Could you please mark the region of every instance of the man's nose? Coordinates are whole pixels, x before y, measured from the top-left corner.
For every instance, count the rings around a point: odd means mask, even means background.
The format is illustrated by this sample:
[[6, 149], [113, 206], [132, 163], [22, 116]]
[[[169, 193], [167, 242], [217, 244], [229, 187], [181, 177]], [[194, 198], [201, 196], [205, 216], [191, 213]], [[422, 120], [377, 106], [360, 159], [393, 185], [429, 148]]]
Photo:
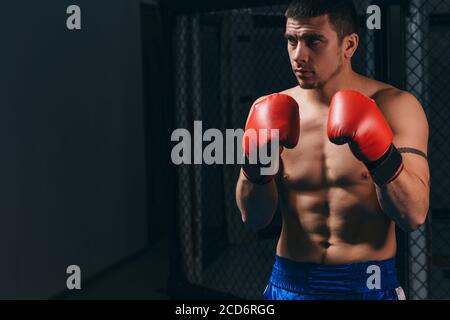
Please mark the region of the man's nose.
[[299, 41], [294, 51], [294, 53], [293, 58], [295, 62], [300, 63], [306, 63], [308, 62], [309, 54], [308, 48], [303, 44], [300, 42]]

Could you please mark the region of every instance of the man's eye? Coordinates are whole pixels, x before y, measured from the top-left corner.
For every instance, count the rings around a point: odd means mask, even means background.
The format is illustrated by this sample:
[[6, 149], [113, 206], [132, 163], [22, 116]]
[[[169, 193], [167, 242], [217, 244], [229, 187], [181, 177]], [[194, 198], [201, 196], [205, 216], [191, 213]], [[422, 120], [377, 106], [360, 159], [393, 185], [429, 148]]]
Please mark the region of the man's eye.
[[297, 43], [298, 42], [294, 39], [288, 39], [288, 41], [290, 45], [294, 45], [294, 47]]
[[320, 40], [318, 39], [309, 39], [308, 41], [308, 45], [310, 45], [314, 46], [319, 44], [320, 42]]

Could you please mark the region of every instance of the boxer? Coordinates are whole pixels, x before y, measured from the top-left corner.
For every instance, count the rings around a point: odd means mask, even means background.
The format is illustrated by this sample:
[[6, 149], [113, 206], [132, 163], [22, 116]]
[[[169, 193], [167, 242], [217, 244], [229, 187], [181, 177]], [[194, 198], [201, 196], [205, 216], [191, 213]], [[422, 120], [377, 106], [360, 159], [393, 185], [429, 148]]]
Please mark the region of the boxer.
[[[416, 229], [426, 221], [429, 205], [429, 170], [427, 158], [428, 124], [423, 108], [414, 96], [390, 85], [363, 76], [353, 71], [351, 60], [358, 46], [357, 17], [353, 2], [344, 0], [296, 0], [287, 7], [285, 36], [292, 69], [298, 83], [295, 87], [257, 99], [250, 109], [245, 130], [275, 129], [279, 131], [280, 166], [275, 175], [262, 175], [259, 164], [243, 165], [236, 187], [236, 200], [243, 222], [254, 230], [262, 229], [270, 223], [278, 206], [282, 216], [282, 227], [278, 242], [271, 277], [263, 295], [263, 299], [377, 299], [396, 300], [405, 298], [396, 276], [395, 263], [396, 246], [395, 225], [408, 232]], [[253, 143], [259, 148], [271, 143], [272, 136], [265, 139], [254, 139]], [[243, 143], [244, 151], [248, 155], [248, 143]]]

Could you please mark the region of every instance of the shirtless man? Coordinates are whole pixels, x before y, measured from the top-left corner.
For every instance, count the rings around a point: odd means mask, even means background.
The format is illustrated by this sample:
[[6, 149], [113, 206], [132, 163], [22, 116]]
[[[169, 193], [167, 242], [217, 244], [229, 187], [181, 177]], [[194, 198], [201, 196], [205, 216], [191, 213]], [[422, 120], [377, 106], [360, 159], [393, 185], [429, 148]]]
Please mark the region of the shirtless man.
[[[236, 187], [236, 200], [244, 223], [256, 231], [270, 224], [278, 205], [282, 215], [282, 229], [278, 242], [272, 275], [264, 293], [264, 299], [403, 299], [404, 293], [397, 280], [394, 259], [396, 252], [395, 224], [406, 231], [413, 231], [425, 222], [429, 206], [429, 169], [427, 160], [428, 124], [422, 107], [415, 97], [390, 85], [367, 78], [354, 72], [350, 63], [358, 45], [357, 25], [355, 9], [350, 0], [297, 0], [290, 4], [285, 14], [287, 19], [285, 34], [291, 65], [299, 85], [279, 93], [259, 98], [253, 105], [245, 129], [263, 128], [280, 130], [280, 165], [277, 174], [270, 176], [259, 175], [259, 171], [243, 165]], [[295, 108], [299, 109], [299, 117], [291, 117]]]

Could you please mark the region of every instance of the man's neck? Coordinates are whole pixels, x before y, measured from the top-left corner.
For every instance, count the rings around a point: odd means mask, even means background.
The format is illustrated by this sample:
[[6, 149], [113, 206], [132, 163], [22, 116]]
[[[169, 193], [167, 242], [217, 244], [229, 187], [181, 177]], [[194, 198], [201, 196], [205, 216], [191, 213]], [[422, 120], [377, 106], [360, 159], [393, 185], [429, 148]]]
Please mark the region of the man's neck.
[[344, 70], [337, 75], [331, 79], [322, 87], [314, 89], [305, 90], [305, 94], [309, 99], [329, 105], [331, 101], [332, 96], [338, 91], [344, 89], [348, 89], [354, 87], [355, 83], [359, 83], [356, 79], [360, 76], [350, 68], [346, 69], [348, 70]]

